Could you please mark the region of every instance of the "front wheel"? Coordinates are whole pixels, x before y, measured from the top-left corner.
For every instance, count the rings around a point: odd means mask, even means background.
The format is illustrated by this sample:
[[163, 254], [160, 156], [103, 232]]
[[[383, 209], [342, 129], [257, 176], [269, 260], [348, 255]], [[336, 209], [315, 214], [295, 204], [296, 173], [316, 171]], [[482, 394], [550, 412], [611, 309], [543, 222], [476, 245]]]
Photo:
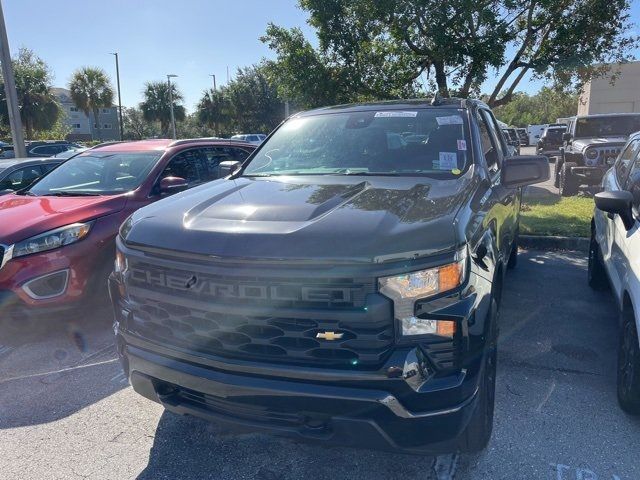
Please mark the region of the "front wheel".
[[640, 415], [640, 348], [638, 342], [638, 336], [635, 322], [635, 318], [632, 312], [623, 312], [624, 320], [620, 334], [618, 354], [617, 385], [617, 393], [618, 401], [622, 409], [628, 413], [635, 415]]
[[[488, 351], [486, 353], [485, 363], [482, 377], [479, 388], [476, 409], [467, 426], [461, 436], [459, 446], [460, 451], [464, 453], [472, 453], [479, 452], [485, 449], [489, 442], [492, 434], [495, 403], [495, 395], [497, 364], [497, 334], [491, 333], [490, 335]], [[498, 313], [498, 304], [496, 300], [492, 298], [490, 316], [489, 320], [492, 324], [491, 332], [494, 332], [497, 327]]]
[[562, 166], [560, 173], [559, 188], [559, 192], [561, 196], [566, 197], [577, 195], [578, 191], [579, 183], [576, 176], [571, 172], [571, 168], [576, 166], [576, 163], [572, 162], [565, 162]]
[[590, 241], [588, 261], [588, 283], [591, 288], [595, 290], [605, 290], [608, 285], [605, 268], [604, 267], [599, 247], [595, 237], [595, 231], [592, 231]]

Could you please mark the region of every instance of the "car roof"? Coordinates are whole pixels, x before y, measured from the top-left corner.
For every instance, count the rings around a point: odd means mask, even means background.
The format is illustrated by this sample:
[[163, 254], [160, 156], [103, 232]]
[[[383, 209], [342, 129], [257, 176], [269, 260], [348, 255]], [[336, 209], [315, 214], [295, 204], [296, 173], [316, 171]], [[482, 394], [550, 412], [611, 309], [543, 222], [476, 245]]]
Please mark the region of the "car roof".
[[0, 159], [0, 170], [4, 170], [19, 164], [20, 166], [24, 166], [37, 165], [43, 163], [62, 163], [64, 159], [58, 159], [51, 157], [36, 158], [32, 157], [22, 158]]
[[183, 139], [179, 140], [165, 139], [154, 139], [126, 142], [114, 142], [103, 145], [99, 145], [80, 154], [89, 155], [92, 151], [111, 152], [124, 152], [147, 151], [163, 151], [175, 146], [196, 146], [209, 145], [213, 146], [220, 145], [226, 146], [230, 145], [237, 146], [239, 145], [254, 149], [254, 145], [248, 143], [244, 143], [227, 139], [219, 139], [198, 138], [194, 139]]
[[299, 117], [330, 113], [343, 113], [384, 110], [395, 110], [407, 108], [467, 108], [472, 105], [486, 106], [482, 101], [473, 99], [449, 98], [442, 98], [434, 105], [430, 98], [413, 99], [395, 100], [372, 102], [348, 104], [324, 107], [299, 113], [292, 117]]
[[630, 113], [613, 113], [599, 114], [583, 115], [577, 116], [572, 118], [580, 119], [589, 118], [610, 117], [629, 116], [640, 116], [639, 112], [634, 113], [632, 112]]

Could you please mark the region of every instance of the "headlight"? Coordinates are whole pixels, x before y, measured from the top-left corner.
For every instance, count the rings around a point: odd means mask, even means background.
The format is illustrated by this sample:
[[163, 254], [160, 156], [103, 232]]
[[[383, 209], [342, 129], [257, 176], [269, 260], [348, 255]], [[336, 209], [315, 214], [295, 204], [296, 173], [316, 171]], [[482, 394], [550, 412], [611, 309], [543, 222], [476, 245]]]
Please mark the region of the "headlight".
[[80, 241], [88, 235], [94, 222], [92, 221], [84, 223], [77, 223], [46, 232], [17, 243], [13, 247], [12, 259], [18, 257], [51, 250]]
[[593, 149], [587, 149], [585, 153], [586, 158], [593, 160], [597, 159], [599, 155], [599, 153], [597, 150]]
[[130, 215], [123, 223], [120, 228], [119, 230], [119, 234], [122, 239], [122, 240], [126, 240], [127, 237], [133, 225], [132, 215]]
[[450, 321], [444, 322], [433, 320], [417, 319], [414, 315], [415, 301], [453, 290], [465, 282], [467, 254], [465, 248], [457, 252], [455, 262], [442, 266], [391, 277], [379, 278], [379, 291], [394, 301], [394, 315], [401, 323], [403, 335], [417, 335], [430, 333], [443, 334], [449, 336], [453, 335], [455, 328]]

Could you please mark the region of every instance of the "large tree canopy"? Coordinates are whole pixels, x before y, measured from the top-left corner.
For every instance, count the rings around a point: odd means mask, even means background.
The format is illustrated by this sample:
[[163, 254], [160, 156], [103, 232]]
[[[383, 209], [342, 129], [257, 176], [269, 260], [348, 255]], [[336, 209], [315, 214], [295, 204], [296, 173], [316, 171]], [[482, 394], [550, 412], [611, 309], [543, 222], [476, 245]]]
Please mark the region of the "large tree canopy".
[[[426, 76], [430, 89], [437, 89], [443, 96], [479, 94], [481, 86], [490, 74], [498, 74], [498, 81], [487, 100], [493, 106], [508, 103], [520, 82], [529, 74], [566, 87], [579, 88], [581, 84], [606, 70], [600, 64], [624, 61], [630, 58], [630, 51], [639, 41], [631, 32], [629, 0], [299, 0], [300, 6], [311, 14], [309, 24], [316, 29], [320, 46], [315, 50], [297, 29], [289, 30], [270, 25], [263, 39], [277, 54], [276, 68], [288, 93], [300, 95], [303, 103], [323, 104], [345, 99], [352, 101], [369, 97], [381, 98], [398, 97], [424, 87], [422, 76]], [[302, 74], [309, 78], [293, 78]], [[316, 87], [310, 84], [317, 79]]]

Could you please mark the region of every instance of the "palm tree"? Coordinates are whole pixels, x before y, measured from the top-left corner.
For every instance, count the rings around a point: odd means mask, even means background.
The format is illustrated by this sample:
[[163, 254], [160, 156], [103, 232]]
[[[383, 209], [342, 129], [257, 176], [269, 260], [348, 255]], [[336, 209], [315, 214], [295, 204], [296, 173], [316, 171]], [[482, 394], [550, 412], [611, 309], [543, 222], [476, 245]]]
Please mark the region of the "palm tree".
[[114, 92], [109, 78], [105, 71], [99, 68], [89, 67], [83, 67], [74, 73], [69, 84], [69, 89], [71, 93], [71, 97], [76, 106], [88, 116], [92, 112], [94, 116], [94, 120], [97, 127], [98, 139], [102, 140], [99, 118], [99, 109], [111, 107], [113, 103]]
[[204, 92], [196, 108], [196, 112], [198, 121], [214, 129], [215, 135], [219, 136], [219, 123], [226, 123], [229, 119], [230, 115], [228, 102], [224, 95], [224, 91], [216, 91], [209, 89]]
[[[158, 121], [161, 127], [161, 135], [165, 137], [169, 137], [169, 130], [171, 119], [169, 93], [168, 83], [161, 81], [155, 82], [147, 82], [143, 91], [144, 101], [140, 103], [140, 107], [143, 113], [144, 119], [151, 122]], [[186, 114], [185, 107], [179, 104], [183, 101], [183, 96], [172, 83], [171, 88], [174, 107], [174, 116], [176, 121], [184, 121]]]

